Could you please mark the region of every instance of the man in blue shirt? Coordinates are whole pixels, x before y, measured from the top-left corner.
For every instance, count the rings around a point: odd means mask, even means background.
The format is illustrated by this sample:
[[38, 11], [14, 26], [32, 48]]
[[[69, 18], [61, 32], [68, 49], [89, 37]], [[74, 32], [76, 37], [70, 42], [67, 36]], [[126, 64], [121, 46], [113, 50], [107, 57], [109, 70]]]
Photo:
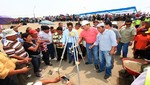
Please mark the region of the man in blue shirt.
[[[67, 52], [69, 56], [69, 63], [71, 63], [74, 57], [72, 53], [71, 52], [70, 48], [71, 48], [73, 43], [77, 43], [78, 38], [78, 34], [76, 30], [74, 29], [73, 28], [73, 24], [71, 22], [67, 23], [67, 25], [68, 29], [65, 29], [63, 33], [62, 42], [62, 43], [64, 46], [67, 42]], [[76, 62], [72, 63], [75, 64], [75, 63]]]
[[112, 62], [112, 56], [115, 52], [115, 46], [117, 46], [116, 36], [114, 32], [111, 30], [105, 29], [104, 27], [104, 23], [101, 23], [97, 25], [97, 30], [98, 28], [99, 34], [98, 33], [96, 41], [90, 48], [90, 49], [95, 45], [99, 45], [99, 52], [100, 66], [100, 70], [99, 70], [100, 72], [104, 71], [105, 67], [106, 67], [104, 79], [106, 79], [110, 77], [111, 76]]

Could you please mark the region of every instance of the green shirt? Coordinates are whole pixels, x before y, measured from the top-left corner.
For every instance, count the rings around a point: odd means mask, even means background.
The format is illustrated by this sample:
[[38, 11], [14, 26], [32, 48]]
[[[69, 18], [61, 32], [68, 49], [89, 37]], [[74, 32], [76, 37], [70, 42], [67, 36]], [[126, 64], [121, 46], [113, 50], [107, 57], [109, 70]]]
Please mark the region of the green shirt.
[[135, 23], [135, 25], [140, 25], [141, 24], [141, 20], [136, 20]]
[[150, 20], [150, 18], [145, 18], [145, 20], [143, 21], [149, 22]]
[[120, 31], [121, 37], [121, 42], [123, 43], [127, 43], [131, 41], [132, 41], [132, 36], [136, 35], [136, 28], [131, 26], [130, 28], [126, 28], [126, 26], [124, 26], [120, 29], [119, 33]]

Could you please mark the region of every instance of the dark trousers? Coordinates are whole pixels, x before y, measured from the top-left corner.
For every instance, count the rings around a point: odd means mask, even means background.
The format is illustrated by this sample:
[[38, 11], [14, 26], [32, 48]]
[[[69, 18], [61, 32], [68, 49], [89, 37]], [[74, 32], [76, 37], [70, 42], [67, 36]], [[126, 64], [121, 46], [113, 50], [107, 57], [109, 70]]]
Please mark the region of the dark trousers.
[[50, 64], [49, 55], [49, 51], [48, 50], [46, 51], [42, 51], [43, 57], [42, 58], [45, 64], [48, 65]]
[[134, 57], [135, 59], [138, 58], [144, 58], [145, 54], [145, 50], [140, 50], [136, 49], [134, 53]]
[[52, 59], [56, 58], [53, 56], [55, 55], [55, 51], [53, 43], [52, 44], [48, 44], [47, 46], [49, 53], [51, 57], [51, 59]]
[[18, 79], [16, 75], [14, 75], [12, 76], [7, 77], [4, 79], [0, 79], [0, 85], [22, 85], [20, 84], [19, 83]]
[[32, 60], [31, 61], [34, 69], [34, 73], [38, 72], [40, 67], [40, 62], [41, 64], [40, 59], [41, 58], [36, 57], [32, 57]]
[[[56, 48], [58, 59], [57, 57], [57, 61], [60, 61], [62, 54], [64, 49], [62, 48]], [[63, 60], [67, 60], [67, 52], [66, 49], [63, 57]]]
[[144, 58], [150, 60], [150, 49], [149, 49], [145, 51], [145, 55]]
[[[81, 52], [82, 50], [82, 55], [83, 57], [86, 56], [86, 48], [82, 45], [84, 44], [80, 44]], [[81, 56], [79, 56], [79, 59], [81, 59]]]

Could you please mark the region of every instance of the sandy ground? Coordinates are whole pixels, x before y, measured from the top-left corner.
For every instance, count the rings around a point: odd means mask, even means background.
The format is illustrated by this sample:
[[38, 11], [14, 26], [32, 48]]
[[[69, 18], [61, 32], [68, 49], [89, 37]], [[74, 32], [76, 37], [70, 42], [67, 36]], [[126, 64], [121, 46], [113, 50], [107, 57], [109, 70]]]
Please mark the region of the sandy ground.
[[[85, 65], [82, 60], [79, 66], [80, 72], [79, 71], [80, 79], [80, 85], [119, 85], [118, 83], [118, 79], [119, 75], [118, 71], [122, 69], [121, 56], [114, 56], [114, 68], [112, 70], [112, 76], [108, 79], [107, 80], [103, 79], [104, 75], [104, 72], [100, 73], [96, 73], [95, 68], [94, 70], [94, 66], [93, 64], [91, 65]], [[42, 73], [42, 77], [40, 78], [35, 77], [34, 73], [31, 78], [28, 79], [29, 82], [33, 82], [37, 81], [41, 79], [52, 79], [58, 76], [57, 71], [56, 73], [59, 64], [60, 63], [55, 60], [52, 60], [52, 62], [53, 66], [45, 66], [43, 62], [42, 61], [41, 68], [43, 69], [41, 73]], [[60, 70], [61, 75], [66, 75], [73, 83], [73, 85], [79, 85], [78, 80], [77, 71], [76, 66], [72, 66], [74, 65], [68, 63], [68, 61], [63, 61]], [[29, 24], [24, 26], [23, 26], [19, 28], [20, 33], [21, 32], [25, 32], [25, 30], [28, 26], [33, 28], [34, 29], [38, 28], [39, 27], [41, 26], [38, 24]], [[50, 85], [65, 85], [63, 81], [58, 82], [60, 83], [52, 84], [47, 84]], [[130, 46], [128, 56], [131, 57], [132, 57], [132, 51]], [[54, 28], [55, 27], [56, 29], [58, 22], [55, 22]], [[6, 28], [10, 27], [10, 25], [9, 25], [5, 26], [3, 27]], [[52, 75], [48, 72], [51, 70], [52, 71]], [[0, 48], [2, 48], [2, 45], [0, 45]], [[63, 22], [64, 24], [67, 22]], [[87, 58], [84, 59], [87, 60]]]

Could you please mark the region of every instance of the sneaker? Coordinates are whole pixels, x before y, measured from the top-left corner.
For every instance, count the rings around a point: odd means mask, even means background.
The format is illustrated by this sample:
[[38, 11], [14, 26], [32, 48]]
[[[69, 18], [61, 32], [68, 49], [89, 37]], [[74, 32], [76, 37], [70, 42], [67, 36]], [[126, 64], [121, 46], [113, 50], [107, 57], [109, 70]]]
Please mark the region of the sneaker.
[[57, 59], [57, 62], [59, 62], [61, 61]]
[[51, 59], [53, 60], [57, 60], [56, 56], [55, 58]]
[[68, 60], [66, 59], [62, 59], [66, 62]]
[[110, 76], [111, 75], [106, 75], [105, 74], [104, 79], [108, 79]]
[[49, 66], [53, 66], [52, 62], [51, 64], [50, 62]]
[[95, 72], [100, 73], [104, 71], [105, 70], [98, 70]]
[[38, 72], [35, 73], [36, 77], [41, 77], [41, 74]]
[[41, 72], [42, 70], [43, 69], [39, 69], [38, 72]]
[[52, 60], [56, 57], [51, 57], [51, 61]]
[[75, 65], [75, 62], [73, 62], [73, 65]]
[[70, 64], [72, 61], [69, 61]]
[[85, 64], [87, 65], [92, 63], [86, 62]]
[[48, 64], [45, 65], [51, 66], [54, 64], [50, 63]]

